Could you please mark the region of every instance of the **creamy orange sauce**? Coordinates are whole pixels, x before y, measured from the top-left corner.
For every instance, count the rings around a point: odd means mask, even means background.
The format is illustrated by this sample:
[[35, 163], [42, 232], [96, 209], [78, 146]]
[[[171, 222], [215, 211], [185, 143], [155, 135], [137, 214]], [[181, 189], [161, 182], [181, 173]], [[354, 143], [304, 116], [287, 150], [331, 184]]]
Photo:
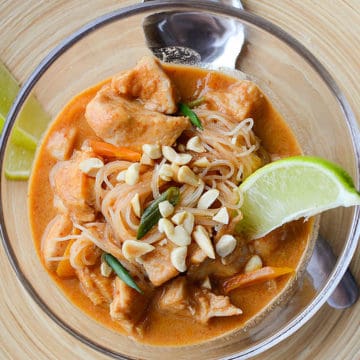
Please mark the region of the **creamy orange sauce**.
[[[242, 315], [225, 318], [217, 318], [211, 319], [208, 325], [201, 324], [190, 318], [170, 314], [165, 316], [158, 311], [155, 300], [148, 311], [148, 324], [143, 337], [137, 340], [154, 345], [182, 345], [201, 342], [227, 333], [244, 325], [283, 292], [292, 276], [284, 276], [276, 280], [233, 291], [231, 297], [232, 303], [242, 309]], [[53, 207], [53, 196], [49, 181], [49, 172], [56, 162], [49, 154], [46, 148], [47, 143], [53, 132], [76, 126], [79, 130], [75, 146], [78, 149], [86, 138], [97, 138], [84, 118], [85, 107], [104, 83], [101, 83], [85, 91], [74, 98], [63, 110], [51, 126], [45, 137], [42, 145], [38, 152], [34, 167], [30, 186], [29, 203], [30, 219], [35, 247], [41, 259], [40, 248], [42, 235], [49, 221], [55, 216], [56, 212]], [[291, 267], [297, 269], [308, 245], [313, 223], [300, 220], [276, 230], [263, 239], [272, 250], [270, 254], [262, 253], [262, 259], [266, 265]], [[254, 130], [256, 135], [260, 138], [262, 146], [271, 154], [277, 154], [283, 156], [300, 155], [301, 150], [294, 136], [288, 126], [264, 96], [261, 101], [257, 103], [251, 115], [255, 120]], [[225, 89], [236, 80], [223, 74], [213, 72], [209, 78], [208, 71], [186, 67], [166, 65], [165, 70], [177, 87], [184, 102], [193, 99], [200, 89], [210, 84], [219, 89]], [[58, 278], [55, 273], [48, 272], [52, 278], [76, 306], [100, 323], [119, 332], [124, 333], [120, 325], [110, 319], [108, 307], [95, 306], [82, 292], [77, 279], [66, 280]]]

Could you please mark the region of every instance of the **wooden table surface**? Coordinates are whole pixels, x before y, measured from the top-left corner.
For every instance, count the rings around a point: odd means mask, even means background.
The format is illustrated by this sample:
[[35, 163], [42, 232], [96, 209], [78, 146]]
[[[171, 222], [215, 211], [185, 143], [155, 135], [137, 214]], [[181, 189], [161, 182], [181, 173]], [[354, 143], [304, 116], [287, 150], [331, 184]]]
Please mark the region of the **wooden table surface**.
[[[345, 94], [359, 120], [360, 119], [360, 0], [323, 0], [319, 1], [305, 0], [243, 0], [245, 7], [277, 24], [304, 44], [309, 50], [313, 52], [333, 76]], [[124, 0], [0, 0], [0, 57], [20, 81], [24, 81], [34, 68], [51, 49], [74, 30], [79, 18], [85, 24], [96, 16], [135, 2]], [[105, 359], [105, 357], [74, 339], [50, 320], [38, 307], [21, 286], [10, 266], [2, 247], [0, 248], [0, 359], [29, 359], [33, 360], [58, 359]], [[332, 309], [326, 305], [298, 332], [277, 346], [256, 358], [266, 360], [304, 359], [319, 360], [337, 359], [360, 360], [360, 301], [349, 309], [341, 311]], [[360, 250], [359, 247], [351, 264], [353, 273], [360, 284]], [[68, 21], [65, 27], [57, 28], [57, 23], [61, 17], [67, 17]], [[34, 33], [38, 38], [34, 42]]]

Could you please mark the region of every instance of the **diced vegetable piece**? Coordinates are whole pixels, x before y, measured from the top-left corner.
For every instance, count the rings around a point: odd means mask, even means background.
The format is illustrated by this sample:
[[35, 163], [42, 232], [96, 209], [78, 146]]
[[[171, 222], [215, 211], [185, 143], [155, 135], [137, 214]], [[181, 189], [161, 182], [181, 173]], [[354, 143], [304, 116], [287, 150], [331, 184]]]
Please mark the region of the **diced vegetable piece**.
[[56, 270], [57, 275], [61, 278], [68, 278], [75, 277], [76, 275], [75, 270], [71, 265], [69, 260], [70, 250], [72, 245], [75, 240], [71, 239], [68, 243], [66, 248], [64, 254], [65, 259], [59, 262], [59, 263]]
[[141, 218], [140, 223], [137, 234], [137, 239], [141, 239], [145, 234], [151, 230], [153, 226], [157, 224], [161, 217], [162, 217], [159, 208], [159, 204], [164, 201], [169, 201], [171, 205], [176, 206], [179, 201], [180, 197], [180, 192], [179, 188], [175, 187], [170, 187], [164, 192], [147, 207], [143, 213]]
[[202, 124], [200, 120], [196, 114], [190, 107], [185, 104], [181, 103], [179, 103], [179, 109], [182, 114], [190, 119], [190, 121], [193, 125], [201, 130], [203, 130], [203, 128]]
[[293, 273], [294, 269], [287, 267], [277, 267], [267, 266], [249, 273], [243, 274], [239, 274], [232, 276], [224, 281], [222, 284], [223, 289], [226, 294], [235, 289], [250, 286], [256, 284], [279, 277], [283, 275]]
[[105, 142], [97, 141], [92, 141], [91, 140], [90, 145], [95, 153], [101, 156], [113, 158], [118, 158], [124, 160], [135, 162], [140, 161], [141, 158], [141, 154], [125, 147], [118, 147], [114, 145]]
[[129, 273], [121, 264], [115, 257], [110, 254], [105, 254], [104, 253], [103, 258], [107, 263], [114, 271], [120, 279], [126, 283], [126, 284], [134, 289], [140, 293], [144, 293], [142, 291], [136, 283]]

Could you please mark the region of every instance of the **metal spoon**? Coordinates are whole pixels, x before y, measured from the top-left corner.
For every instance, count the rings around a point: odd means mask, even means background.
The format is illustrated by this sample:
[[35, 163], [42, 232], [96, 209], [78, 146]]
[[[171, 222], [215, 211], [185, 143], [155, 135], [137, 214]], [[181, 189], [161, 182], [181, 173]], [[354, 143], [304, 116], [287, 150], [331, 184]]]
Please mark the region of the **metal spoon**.
[[[224, 20], [212, 15], [196, 12], [163, 12], [148, 16], [144, 21], [143, 26], [148, 46], [155, 56], [166, 62], [194, 65], [202, 63], [210, 64], [214, 67], [221, 67], [235, 68], [235, 62], [243, 47], [245, 36], [244, 26], [235, 21], [230, 19]], [[227, 0], [219, 2], [239, 8], [243, 9], [241, 2], [237, 0]]]
[[[213, 15], [196, 12], [163, 12], [149, 16], [144, 20], [143, 27], [148, 47], [160, 60], [167, 62], [195, 65], [203, 63], [208, 64], [215, 68], [222, 67], [235, 68], [237, 59], [241, 54], [245, 40], [245, 31], [244, 26], [230, 19], [219, 18]], [[335, 266], [337, 259], [328, 243], [319, 235], [315, 245], [313, 254], [306, 270], [312, 279], [315, 290], [321, 288]], [[359, 291], [356, 281], [348, 269], [334, 292], [327, 301], [330, 306], [337, 309], [347, 308], [356, 302], [359, 296]], [[217, 2], [243, 9], [242, 3], [238, 0], [218, 0]]]

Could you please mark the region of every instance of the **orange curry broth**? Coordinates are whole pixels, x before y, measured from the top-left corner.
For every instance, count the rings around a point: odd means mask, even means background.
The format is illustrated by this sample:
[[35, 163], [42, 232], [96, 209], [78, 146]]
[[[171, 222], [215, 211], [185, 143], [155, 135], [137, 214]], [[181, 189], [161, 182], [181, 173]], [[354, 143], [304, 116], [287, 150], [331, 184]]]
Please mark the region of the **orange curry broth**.
[[[219, 336], [241, 327], [276, 299], [291, 281], [292, 276], [288, 275], [272, 281], [233, 291], [230, 296], [232, 303], [242, 309], [243, 315], [224, 318], [212, 318], [207, 326], [197, 322], [193, 319], [172, 314], [164, 315], [157, 310], [155, 300], [148, 311], [148, 325], [143, 336], [139, 341], [155, 345], [181, 345], [197, 343]], [[56, 162], [47, 151], [47, 144], [52, 134], [60, 129], [77, 126], [78, 130], [75, 148], [79, 148], [86, 138], [97, 138], [87, 123], [84, 116], [86, 106], [96, 93], [108, 80], [80, 93], [68, 103], [50, 127], [43, 141], [34, 165], [29, 192], [29, 205], [31, 228], [36, 249], [40, 258], [41, 237], [48, 223], [56, 214], [53, 204], [53, 196], [49, 181], [49, 172]], [[312, 220], [306, 222], [300, 220], [284, 226], [258, 241], [266, 243], [265, 250], [261, 256], [265, 265], [284, 266], [298, 269], [309, 242], [313, 225]], [[301, 150], [291, 130], [264, 95], [254, 108], [251, 115], [254, 119], [254, 132], [261, 140], [262, 145], [269, 153], [284, 156], [301, 155]], [[237, 80], [224, 74], [183, 66], [166, 65], [164, 68], [178, 89], [184, 103], [205, 86], [209, 86], [224, 89]], [[71, 301], [83, 311], [100, 323], [123, 334], [124, 332], [119, 324], [111, 320], [108, 308], [94, 305], [81, 290], [77, 279], [60, 279], [55, 273], [48, 271], [49, 274]], [[161, 287], [154, 296], [160, 296]]]

